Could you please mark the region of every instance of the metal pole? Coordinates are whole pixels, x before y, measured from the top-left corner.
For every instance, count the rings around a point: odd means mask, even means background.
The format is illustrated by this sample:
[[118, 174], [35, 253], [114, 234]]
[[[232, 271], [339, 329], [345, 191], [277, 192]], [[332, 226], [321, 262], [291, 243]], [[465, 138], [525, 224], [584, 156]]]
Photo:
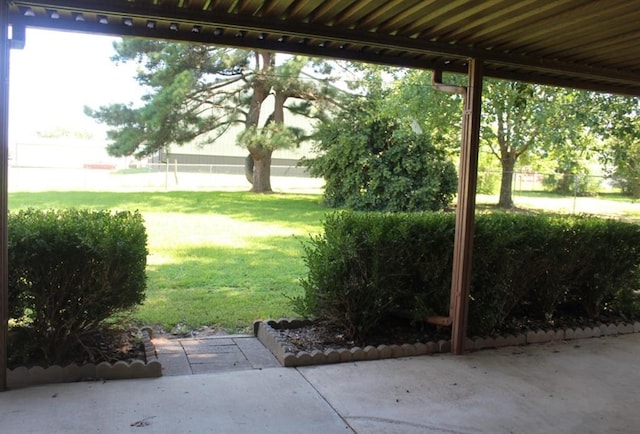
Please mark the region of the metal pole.
[[174, 178], [176, 186], [178, 185], [178, 160], [176, 159], [174, 159]]
[[169, 162], [168, 157], [165, 162], [165, 191], [168, 190], [168, 180], [169, 166]]
[[574, 189], [573, 208], [573, 214], [576, 214], [577, 197], [578, 183], [578, 174], [576, 173], [577, 174], [573, 174], [574, 180]]
[[8, 155], [9, 151], [8, 144], [9, 71], [10, 49], [10, 43], [8, 35], [9, 25], [9, 9], [7, 0], [0, 0], [0, 391], [7, 390], [8, 344], [8, 253], [7, 247], [8, 243]]
[[460, 158], [458, 198], [456, 212], [456, 221], [452, 278], [450, 315], [452, 323], [451, 351], [455, 354], [462, 354], [464, 350], [464, 345], [467, 332], [467, 324], [470, 284], [471, 280], [473, 240], [478, 162], [480, 123], [482, 84], [483, 77], [481, 60], [470, 59], [468, 67], [468, 79], [467, 94], [465, 99], [464, 116], [462, 129], [463, 133]]

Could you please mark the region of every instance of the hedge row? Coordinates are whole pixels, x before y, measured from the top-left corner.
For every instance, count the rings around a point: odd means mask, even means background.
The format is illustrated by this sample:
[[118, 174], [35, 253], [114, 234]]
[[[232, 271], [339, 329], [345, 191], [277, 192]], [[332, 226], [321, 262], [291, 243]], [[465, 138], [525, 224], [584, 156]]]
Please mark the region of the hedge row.
[[[640, 251], [640, 227], [629, 223], [578, 216], [529, 215], [496, 213], [480, 215], [476, 218], [473, 268], [469, 313], [469, 335], [484, 335], [498, 330], [516, 318], [549, 321], [568, 314], [594, 319], [602, 315], [635, 316], [639, 311], [634, 290], [639, 289]], [[393, 313], [408, 313], [417, 321], [432, 315], [447, 315], [449, 308], [455, 216], [448, 213], [390, 214], [341, 212], [328, 216], [324, 224], [324, 233], [311, 239], [305, 246], [305, 259], [309, 274], [301, 280], [305, 295], [293, 301], [299, 314], [328, 319], [356, 340], [362, 339], [381, 321]]]
[[22, 326], [10, 354], [13, 358], [42, 359], [52, 363], [60, 363], [71, 357], [91, 351], [93, 335], [105, 328], [105, 323], [109, 318], [142, 302], [146, 285], [147, 236], [141, 215], [137, 213], [78, 210], [44, 211], [30, 209], [9, 214], [8, 225], [9, 304], [11, 319]]

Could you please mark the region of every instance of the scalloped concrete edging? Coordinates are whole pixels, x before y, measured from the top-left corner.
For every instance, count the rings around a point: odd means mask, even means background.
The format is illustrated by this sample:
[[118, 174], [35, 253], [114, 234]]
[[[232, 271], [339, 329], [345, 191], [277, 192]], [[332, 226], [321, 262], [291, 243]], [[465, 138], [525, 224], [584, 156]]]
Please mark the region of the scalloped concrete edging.
[[12, 369], [7, 369], [7, 386], [11, 389], [20, 388], [34, 385], [69, 382], [104, 380], [162, 377], [162, 366], [158, 360], [155, 348], [151, 340], [151, 329], [141, 329], [142, 341], [144, 346], [145, 360], [135, 360], [131, 362], [119, 361], [114, 363], [104, 362], [97, 364], [92, 363], [80, 365], [73, 363], [63, 367], [55, 365], [46, 368], [35, 366], [31, 368], [19, 367]]
[[[296, 352], [294, 348], [283, 338], [279, 334], [277, 330], [303, 327], [312, 324], [312, 321], [303, 319], [283, 319], [276, 320], [256, 321], [254, 325], [254, 334], [274, 355], [283, 367], [291, 367], [371, 360], [414, 356], [450, 352], [450, 340], [431, 341], [426, 343], [395, 345], [385, 345], [347, 348]], [[510, 334], [485, 337], [466, 338], [465, 350], [474, 351], [489, 348], [545, 343], [556, 341], [582, 339], [621, 334], [640, 333], [640, 322], [632, 323], [604, 324], [590, 327], [547, 330], [531, 330], [516, 335]]]

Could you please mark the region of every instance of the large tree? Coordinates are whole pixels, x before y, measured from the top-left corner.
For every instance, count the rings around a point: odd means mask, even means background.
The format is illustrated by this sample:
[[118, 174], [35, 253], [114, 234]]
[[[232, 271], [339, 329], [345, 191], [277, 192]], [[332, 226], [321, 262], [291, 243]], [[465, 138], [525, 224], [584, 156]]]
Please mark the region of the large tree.
[[607, 173], [616, 185], [621, 188], [623, 193], [634, 197], [640, 197], [640, 98], [634, 97], [616, 96], [604, 94], [599, 94], [592, 97], [593, 104], [601, 109], [593, 130], [603, 139], [603, 145], [600, 155]]
[[[304, 116], [314, 116], [314, 110], [322, 110], [322, 104], [330, 99], [332, 91], [328, 78], [329, 69], [325, 63], [295, 56], [289, 56], [279, 63], [275, 53], [179, 43], [128, 38], [114, 44], [116, 54], [112, 59], [117, 62], [137, 61], [141, 66], [136, 77], [137, 81], [148, 90], [140, 107], [122, 103], [85, 110], [88, 115], [109, 126], [108, 137], [111, 141], [107, 149], [108, 153], [115, 156], [134, 155], [138, 157], [150, 155], [174, 145], [182, 145], [198, 138], [205, 143], [213, 142], [233, 125], [241, 125], [245, 131], [238, 138], [238, 144], [246, 147], [249, 153], [250, 180], [253, 192], [271, 192], [270, 175], [271, 157], [274, 150], [296, 146], [303, 138], [300, 130], [285, 127], [285, 110]], [[323, 80], [313, 79], [308, 71], [315, 71], [323, 75]]]
[[[447, 149], [452, 153], [457, 154], [461, 143], [462, 97], [456, 94], [449, 94], [434, 89], [432, 82], [432, 75], [431, 71], [415, 70], [410, 70], [405, 74], [401, 75], [393, 84], [391, 91], [383, 101], [385, 113], [401, 118], [409, 120], [416, 129], [420, 129], [437, 146]], [[464, 85], [464, 77], [459, 75], [452, 75], [446, 74], [446, 81], [456, 85]]]
[[[487, 151], [486, 160], [494, 157], [501, 169], [499, 206], [509, 208], [513, 206], [512, 196], [514, 173], [518, 164], [537, 166], [541, 164], [556, 171], [556, 190], [566, 185], [573, 191], [576, 186], [576, 179], [588, 174], [587, 162], [597, 154], [604, 158], [613, 179], [627, 193], [640, 195], [640, 143], [640, 99], [555, 87], [487, 79], [483, 91], [483, 114], [481, 136], [482, 150]], [[386, 115], [409, 122], [429, 137], [432, 143], [455, 154], [459, 151], [462, 108], [462, 97], [436, 91], [431, 84], [432, 73], [428, 71], [393, 69], [361, 65], [359, 88], [368, 90], [370, 95], [378, 94], [383, 95], [378, 104], [378, 110]], [[445, 74], [445, 82], [464, 87], [466, 80], [462, 75]]]
[[[553, 158], [557, 163], [556, 170], [563, 171], [575, 169], [569, 162], [586, 155], [590, 144], [588, 127], [592, 123], [584, 108], [588, 96], [585, 92], [541, 86], [517, 82], [510, 82], [487, 79], [484, 84], [483, 95], [481, 143], [500, 163], [501, 175], [499, 207], [509, 208], [513, 206], [512, 193], [513, 174], [518, 160], [535, 158]], [[455, 152], [459, 149], [462, 108], [461, 97], [440, 92], [431, 87], [431, 71], [411, 71], [394, 84], [394, 89], [385, 102], [386, 110], [401, 116], [416, 120], [421, 129], [430, 136], [432, 141]], [[444, 81], [457, 85], [464, 85], [463, 76], [447, 75]]]
[[576, 100], [583, 98], [584, 93], [575, 90], [536, 85], [526, 83], [491, 80], [486, 80], [483, 96], [483, 121], [481, 138], [501, 164], [502, 172], [498, 207], [513, 208], [512, 190], [515, 167], [519, 159], [536, 157], [543, 158], [553, 158], [557, 163], [555, 169], [562, 174], [576, 170], [576, 161], [585, 157], [592, 142], [589, 135], [585, 113]]

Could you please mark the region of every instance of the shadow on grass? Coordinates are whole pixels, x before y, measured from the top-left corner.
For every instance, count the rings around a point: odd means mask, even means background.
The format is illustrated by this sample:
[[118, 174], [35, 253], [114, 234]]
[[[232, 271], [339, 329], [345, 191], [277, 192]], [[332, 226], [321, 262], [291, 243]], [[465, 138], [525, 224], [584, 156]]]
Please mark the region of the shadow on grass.
[[330, 209], [322, 206], [322, 196], [310, 194], [258, 194], [246, 192], [129, 192], [122, 193], [114, 192], [84, 192], [80, 191], [62, 192], [54, 191], [52, 192], [30, 192], [10, 193], [9, 198], [9, 210], [15, 210], [29, 207], [42, 208], [81, 208], [104, 209], [137, 210], [141, 212], [199, 214], [213, 214], [224, 215], [245, 221], [275, 222], [284, 223], [293, 221], [306, 224], [317, 224]]

